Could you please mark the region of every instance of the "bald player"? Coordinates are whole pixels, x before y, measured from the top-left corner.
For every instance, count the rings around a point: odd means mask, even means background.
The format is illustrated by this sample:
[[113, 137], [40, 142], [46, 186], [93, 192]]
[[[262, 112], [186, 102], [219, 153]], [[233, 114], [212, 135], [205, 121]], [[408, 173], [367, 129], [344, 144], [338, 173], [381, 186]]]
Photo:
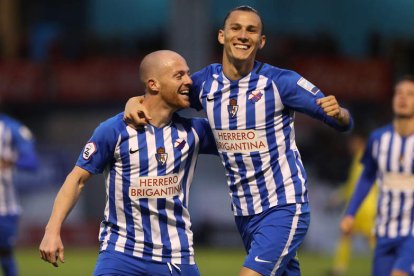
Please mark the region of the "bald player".
[[99, 236], [100, 248], [99, 256], [95, 268], [94, 275], [200, 275], [194, 259], [193, 236], [188, 208], [189, 191], [198, 153], [217, 153], [213, 135], [207, 121], [199, 118], [185, 119], [178, 116], [174, 111], [189, 107], [189, 90], [192, 83], [187, 64], [183, 57], [172, 51], [163, 50], [151, 53], [144, 58], [140, 66], [140, 77], [145, 87], [145, 98], [143, 104], [152, 116], [151, 123], [137, 130], [127, 126], [123, 120], [123, 112], [100, 124], [86, 144], [72, 172], [68, 175], [55, 200], [54, 207], [39, 248], [42, 259], [58, 267], [58, 259], [64, 263], [64, 251], [60, 233], [63, 222], [75, 204], [85, 184], [92, 174], [104, 173], [106, 192], [106, 204], [104, 212], [104, 219], [101, 223]]

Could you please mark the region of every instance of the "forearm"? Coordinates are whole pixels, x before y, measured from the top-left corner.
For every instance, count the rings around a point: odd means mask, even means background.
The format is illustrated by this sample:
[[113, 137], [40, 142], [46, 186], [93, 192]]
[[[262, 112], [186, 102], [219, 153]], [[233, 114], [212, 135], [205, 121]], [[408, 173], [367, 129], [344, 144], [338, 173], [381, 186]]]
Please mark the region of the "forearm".
[[76, 203], [85, 184], [86, 178], [77, 172], [76, 166], [75, 168], [67, 177], [64, 183], [58, 193], [55, 199], [53, 209], [48, 223], [46, 227], [46, 232], [50, 232], [59, 233], [62, 225], [68, 215]]

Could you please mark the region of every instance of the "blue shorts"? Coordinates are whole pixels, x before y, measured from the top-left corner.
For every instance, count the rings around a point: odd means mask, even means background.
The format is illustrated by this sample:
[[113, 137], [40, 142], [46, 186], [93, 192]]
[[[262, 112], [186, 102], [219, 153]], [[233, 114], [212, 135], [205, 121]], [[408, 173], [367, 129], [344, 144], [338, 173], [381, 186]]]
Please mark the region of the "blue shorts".
[[19, 216], [17, 215], [8, 215], [6, 216], [0, 216], [0, 249], [5, 250], [10, 250], [15, 246], [17, 238], [18, 228], [18, 224]]
[[200, 276], [200, 274], [197, 265], [185, 264], [179, 264], [165, 263], [147, 260], [115, 251], [101, 251], [98, 257], [93, 276], [130, 276], [134, 275], [163, 276], [177, 276], [181, 275], [188, 276]]
[[409, 236], [407, 237], [402, 237], [390, 239], [391, 238], [377, 238], [374, 256], [373, 271], [372, 275], [379, 276], [391, 275], [391, 270], [400, 270], [405, 272], [410, 275], [414, 275], [414, 236]]
[[296, 254], [298, 248], [304, 239], [308, 229], [310, 221], [310, 212], [308, 204], [291, 204], [273, 207], [257, 215], [249, 216], [235, 216], [237, 226], [242, 238], [247, 254], [245, 261], [243, 266], [251, 269], [263, 275], [300, 275], [300, 269]]

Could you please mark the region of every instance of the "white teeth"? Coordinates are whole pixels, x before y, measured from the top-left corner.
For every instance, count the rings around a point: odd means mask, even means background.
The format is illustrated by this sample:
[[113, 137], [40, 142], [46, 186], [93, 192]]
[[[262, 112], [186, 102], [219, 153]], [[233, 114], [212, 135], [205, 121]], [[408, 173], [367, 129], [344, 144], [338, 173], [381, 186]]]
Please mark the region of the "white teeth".
[[246, 45], [235, 45], [235, 48], [240, 49], [244, 49], [244, 50], [248, 49], [248, 46]]
[[179, 94], [184, 95], [188, 95], [189, 93], [189, 91], [187, 90], [183, 91], [179, 91]]

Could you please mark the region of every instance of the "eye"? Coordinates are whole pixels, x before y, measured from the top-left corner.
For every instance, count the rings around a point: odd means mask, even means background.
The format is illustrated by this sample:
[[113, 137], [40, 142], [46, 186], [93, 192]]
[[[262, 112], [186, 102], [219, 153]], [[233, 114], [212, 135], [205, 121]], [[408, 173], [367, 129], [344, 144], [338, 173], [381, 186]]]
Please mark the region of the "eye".
[[250, 27], [252, 28], [247, 28], [247, 31], [251, 33], [257, 33], [258, 31], [258, 29], [254, 27]]
[[236, 31], [240, 29], [240, 26], [238, 25], [231, 25], [230, 28], [232, 31]]

